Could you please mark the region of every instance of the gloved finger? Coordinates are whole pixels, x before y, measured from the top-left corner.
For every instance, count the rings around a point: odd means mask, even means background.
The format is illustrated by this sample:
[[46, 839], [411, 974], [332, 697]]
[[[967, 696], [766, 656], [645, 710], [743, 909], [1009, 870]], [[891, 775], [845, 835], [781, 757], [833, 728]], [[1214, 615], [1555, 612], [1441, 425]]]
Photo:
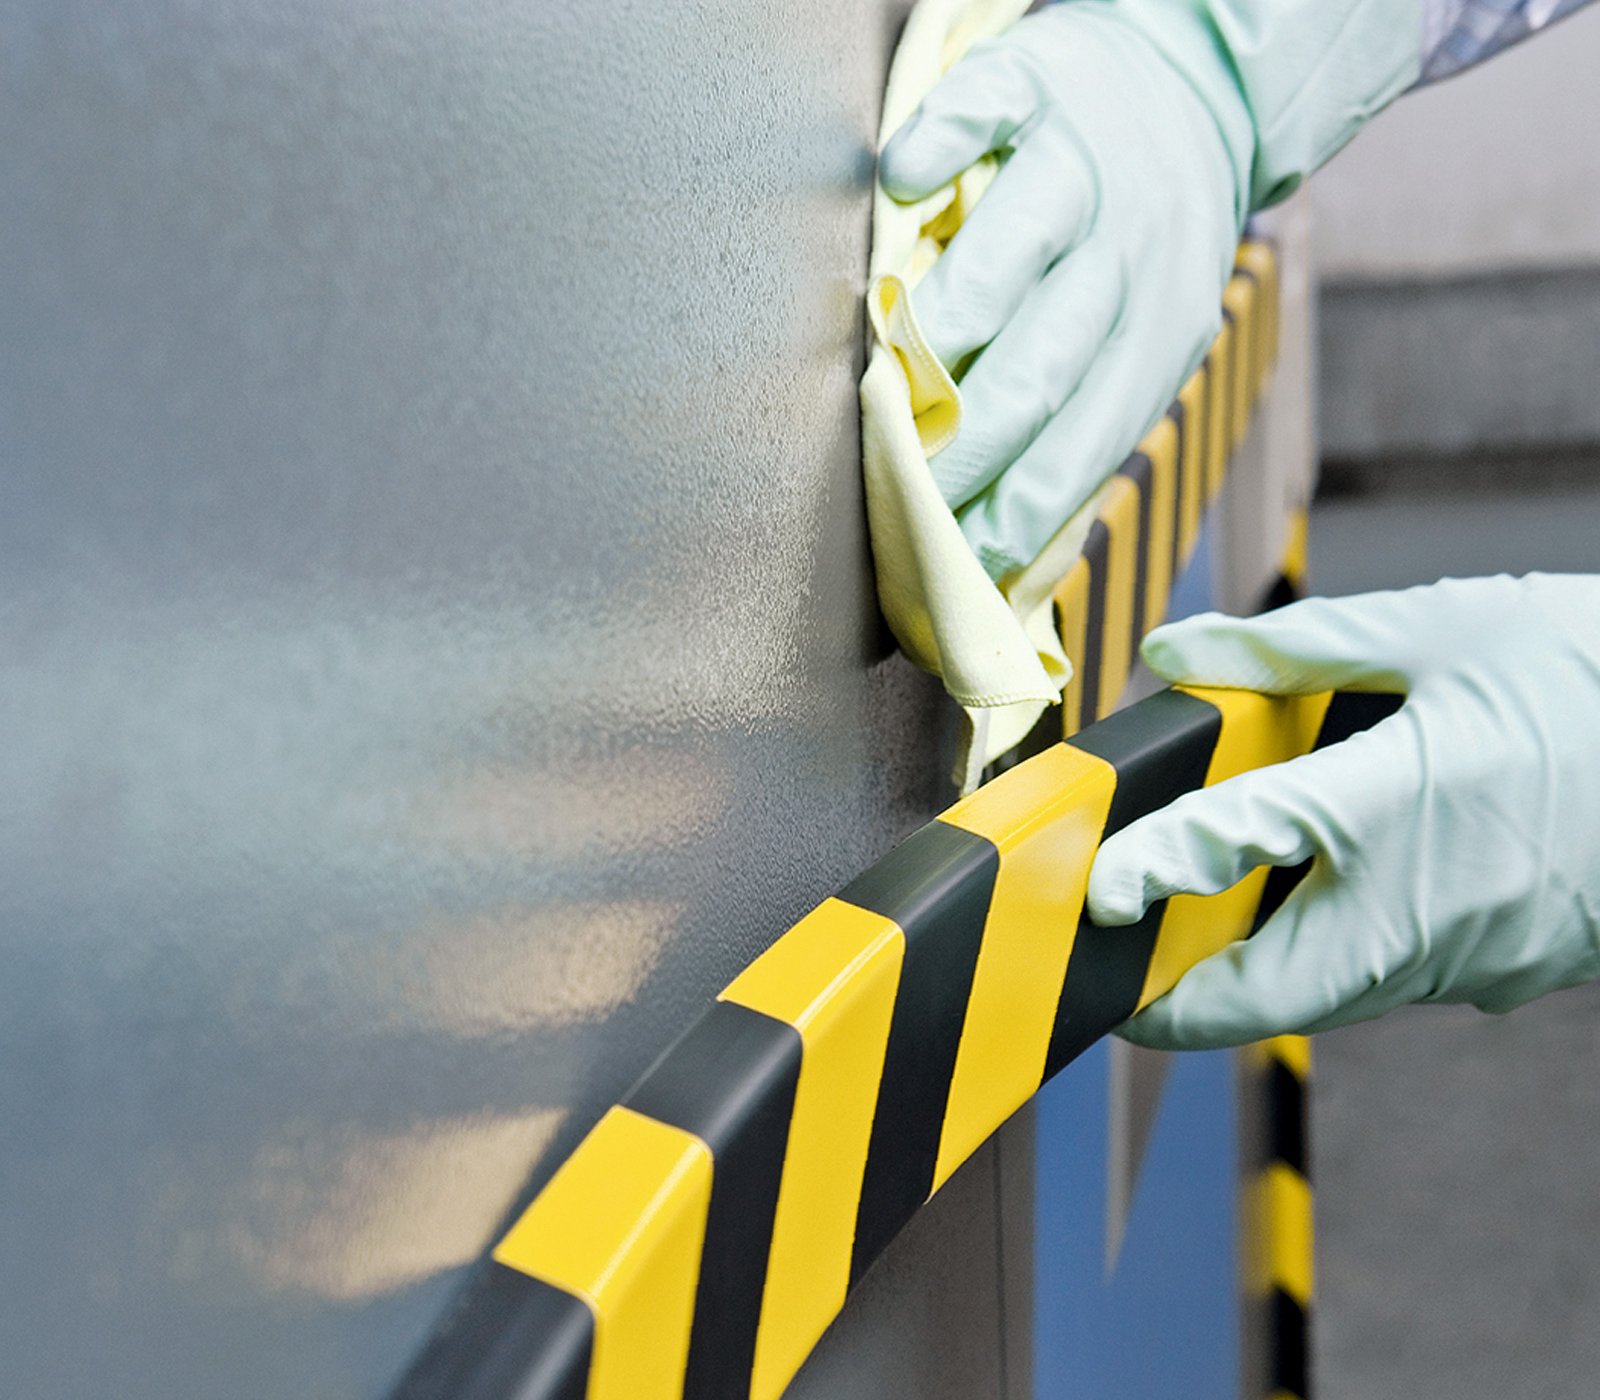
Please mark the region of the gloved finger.
[[936, 264], [912, 292], [919, 324], [936, 354], [951, 369], [973, 351], [989, 343], [1006, 326], [1056, 262], [1082, 239], [1092, 217], [1095, 195], [1093, 180], [1076, 149], [1066, 142], [1046, 140], [1041, 133], [1006, 164]]
[[963, 420], [957, 439], [929, 462], [936, 482], [951, 508], [961, 507], [1009, 467], [1065, 405], [1101, 352], [1116, 320], [1123, 297], [1120, 266], [1113, 256], [1091, 243], [1061, 260], [982, 353], [962, 380]]
[[921, 199], [944, 186], [979, 159], [1012, 143], [1035, 116], [1041, 98], [1032, 74], [1009, 44], [975, 46], [943, 79], [885, 145], [880, 157], [880, 181], [888, 195], [902, 203]]
[[963, 533], [993, 578], [1034, 558], [1058, 528], [1088, 500], [1170, 402], [1145, 358], [1130, 351], [1128, 343], [1113, 336], [1105, 342], [1068, 400], [1002, 474], [968, 504], [961, 518]]
[[1331, 689], [1408, 690], [1431, 647], [1431, 631], [1418, 626], [1415, 593], [1408, 591], [1375, 593], [1340, 599], [1308, 598], [1259, 617], [1243, 619], [1213, 613], [1199, 615], [1151, 631], [1141, 651], [1150, 668], [1167, 680], [1256, 690], [1276, 694], [1302, 694]]
[[1200, 961], [1166, 994], [1125, 1023], [1117, 1033], [1136, 1044], [1164, 1050], [1209, 1049], [1237, 1046], [1283, 1034], [1307, 1033], [1377, 1017], [1412, 998], [1403, 981], [1390, 976], [1400, 955], [1396, 942], [1368, 937], [1364, 911], [1324, 868], [1316, 868], [1254, 936]]
[[1313, 856], [1333, 857], [1336, 868], [1358, 838], [1367, 840], [1392, 812], [1404, 808], [1414, 796], [1417, 760], [1409, 721], [1400, 713], [1340, 743], [1284, 762], [1250, 771], [1183, 796], [1129, 825], [1103, 842], [1091, 869], [1086, 900], [1091, 918], [1107, 927], [1135, 923], [1155, 901], [1180, 893], [1219, 894], [1261, 865], [1294, 866]]

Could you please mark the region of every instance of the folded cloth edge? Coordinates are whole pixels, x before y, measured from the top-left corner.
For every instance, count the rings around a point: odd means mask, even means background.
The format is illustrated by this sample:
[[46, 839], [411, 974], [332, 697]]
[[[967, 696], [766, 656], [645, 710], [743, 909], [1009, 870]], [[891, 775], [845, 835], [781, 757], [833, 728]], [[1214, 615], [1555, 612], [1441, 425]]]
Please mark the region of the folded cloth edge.
[[[915, 664], [938, 675], [967, 715], [955, 778], [964, 791], [975, 785], [982, 768], [1021, 739], [1049, 705], [1057, 701], [1072, 672], [1049, 616], [1048, 596], [995, 586], [973, 553], [933, 479], [927, 460], [955, 438], [961, 415], [959, 390], [923, 337], [906, 291], [923, 229], [956, 199], [954, 186], [909, 205], [897, 204], [877, 189], [867, 305], [874, 338], [860, 388], [865, 490], [880, 604], [903, 650]], [[909, 16], [894, 57], [883, 103], [881, 138], [892, 135], [950, 66], [978, 40], [1001, 32], [1028, 10], [1028, 0], [921, 0]], [[1031, 565], [1016, 576], [1022, 582], [1034, 574]]]

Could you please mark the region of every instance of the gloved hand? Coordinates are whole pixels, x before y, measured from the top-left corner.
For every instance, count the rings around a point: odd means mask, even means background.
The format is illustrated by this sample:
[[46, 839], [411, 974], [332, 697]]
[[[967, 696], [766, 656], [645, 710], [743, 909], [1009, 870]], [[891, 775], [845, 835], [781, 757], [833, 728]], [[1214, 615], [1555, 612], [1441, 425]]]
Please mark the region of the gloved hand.
[[1445, 582], [1407, 591], [1301, 602], [1252, 621], [1206, 615], [1158, 629], [1144, 643], [1145, 660], [1166, 679], [1292, 695], [1334, 689], [1405, 692], [1400, 711], [1341, 744], [1186, 795], [1107, 840], [1093, 865], [1087, 896], [1091, 917], [1105, 926], [1132, 923], [1153, 900], [1178, 892], [1218, 893], [1261, 864], [1290, 866], [1316, 858], [1307, 877], [1254, 937], [1197, 963], [1169, 993], [1128, 1022], [1121, 1033], [1142, 1044], [1170, 1049], [1235, 1045], [1286, 1032], [1311, 1032], [1369, 1019], [1410, 1001], [1467, 1002], [1498, 1013], [1600, 973], [1600, 577], [1534, 575]]
[[931, 345], [960, 381], [965, 413], [960, 436], [931, 462], [935, 479], [992, 578], [1027, 562], [1123, 459], [1174, 398], [1220, 328], [1220, 301], [1248, 211], [1281, 196], [1353, 134], [1362, 120], [1417, 77], [1422, 32], [1420, 0], [1066, 0], [1024, 18], [1002, 37], [974, 46], [885, 147], [880, 165], [885, 190], [903, 202], [928, 196], [989, 152], [1002, 153], [1005, 166], [941, 259], [912, 293], [912, 306]]

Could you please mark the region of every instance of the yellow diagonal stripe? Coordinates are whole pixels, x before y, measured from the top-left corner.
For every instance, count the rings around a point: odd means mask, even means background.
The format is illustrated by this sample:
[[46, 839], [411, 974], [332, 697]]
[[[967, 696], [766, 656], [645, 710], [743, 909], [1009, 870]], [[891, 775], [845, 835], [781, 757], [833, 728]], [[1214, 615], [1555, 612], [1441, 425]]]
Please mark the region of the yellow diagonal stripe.
[[775, 1217], [754, 1360], [751, 1400], [776, 1400], [843, 1303], [848, 1286], [855, 1222], [879, 1082], [905, 944], [902, 932], [890, 919], [831, 898], [777, 941], [723, 992], [721, 997], [795, 1025], [802, 1037], [802, 1060]]
[[1177, 526], [1177, 480], [1179, 433], [1172, 418], [1164, 416], [1141, 444], [1140, 449], [1151, 462], [1150, 537], [1139, 544], [1146, 564], [1146, 610], [1140, 624], [1142, 632], [1147, 632], [1159, 624], [1164, 617], [1172, 583], [1173, 534]]
[[711, 1154], [696, 1137], [621, 1107], [612, 1107], [493, 1250], [496, 1261], [588, 1299], [595, 1314], [595, 1336], [587, 1400], [677, 1400], [682, 1390], [712, 1176]]
[[1292, 511], [1289, 516], [1287, 536], [1281, 568], [1284, 577], [1299, 590], [1306, 584], [1308, 568], [1308, 511], [1302, 507]]
[[999, 850], [999, 869], [987, 917], [951, 1083], [934, 1176], [935, 1189], [1039, 1087], [1092, 861], [1116, 783], [1115, 769], [1103, 758], [1060, 744], [994, 780], [944, 814], [941, 820], [991, 840]]
[[1098, 515], [1108, 531], [1104, 618], [1090, 620], [1090, 626], [1102, 625], [1099, 716], [1110, 714], [1127, 683], [1132, 660], [1132, 634], [1134, 590], [1141, 543], [1139, 539], [1140, 492], [1127, 476], [1114, 476], [1110, 482]]
[[1231, 327], [1225, 322], [1210, 351], [1211, 368], [1208, 377], [1208, 392], [1206, 413], [1207, 441], [1205, 473], [1207, 502], [1214, 498], [1221, 487], [1230, 451], [1229, 426], [1231, 402], [1231, 388], [1235, 367], [1235, 342]]
[[1277, 350], [1278, 281], [1277, 258], [1271, 245], [1262, 241], [1248, 241], [1241, 244], [1235, 262], [1256, 275], [1259, 286], [1257, 314], [1261, 337], [1257, 361], [1259, 374], [1264, 377], [1276, 356]]
[[1178, 399], [1184, 408], [1184, 428], [1182, 446], [1182, 487], [1178, 510], [1179, 552], [1181, 561], [1187, 561], [1197, 541], [1207, 489], [1206, 477], [1209, 458], [1209, 392], [1207, 372], [1202, 368], [1183, 386]]
[[1238, 447], [1247, 429], [1257, 381], [1256, 349], [1259, 337], [1256, 333], [1255, 319], [1256, 291], [1255, 284], [1245, 277], [1234, 276], [1224, 290], [1224, 306], [1234, 315], [1233, 332], [1234, 336], [1231, 413], [1232, 417], [1230, 449]]
[[1313, 1214], [1311, 1190], [1304, 1176], [1283, 1163], [1273, 1163], [1249, 1185], [1255, 1256], [1250, 1278], [1251, 1290], [1256, 1296], [1265, 1296], [1274, 1287], [1282, 1288], [1304, 1308], [1310, 1307], [1313, 1290]]
[[1306, 1036], [1288, 1035], [1273, 1038], [1262, 1043], [1267, 1053], [1281, 1062], [1299, 1079], [1303, 1081], [1309, 1076], [1311, 1065], [1311, 1040]]

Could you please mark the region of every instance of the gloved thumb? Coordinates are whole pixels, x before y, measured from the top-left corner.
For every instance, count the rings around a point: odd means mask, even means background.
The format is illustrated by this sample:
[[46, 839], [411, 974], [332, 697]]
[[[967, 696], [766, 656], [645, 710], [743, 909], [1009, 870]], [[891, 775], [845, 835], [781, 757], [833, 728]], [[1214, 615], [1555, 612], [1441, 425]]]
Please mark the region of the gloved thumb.
[[880, 157], [880, 180], [887, 193], [898, 201], [909, 202], [926, 197], [947, 184], [982, 157], [1011, 143], [1033, 117], [1038, 99], [1025, 73], [1017, 67], [1006, 50], [977, 47], [959, 62], [885, 145]]

